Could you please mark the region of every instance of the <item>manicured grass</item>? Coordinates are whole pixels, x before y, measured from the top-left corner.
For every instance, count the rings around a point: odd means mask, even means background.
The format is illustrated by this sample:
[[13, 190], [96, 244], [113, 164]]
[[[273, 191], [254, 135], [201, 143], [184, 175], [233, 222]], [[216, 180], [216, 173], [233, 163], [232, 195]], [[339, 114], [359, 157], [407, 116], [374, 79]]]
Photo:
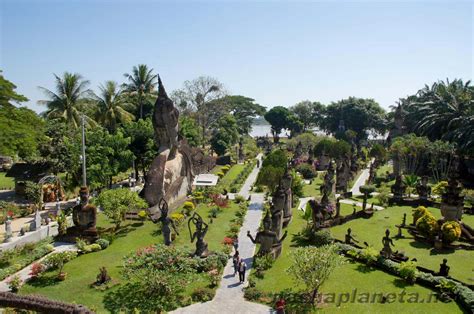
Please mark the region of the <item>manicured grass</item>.
[[[404, 239], [398, 239], [394, 238], [394, 250], [398, 250], [405, 253], [410, 258], [416, 258], [419, 265], [433, 270], [438, 271], [443, 258], [447, 258], [450, 266], [450, 274], [452, 277], [470, 284], [474, 284], [474, 276], [472, 264], [467, 262], [474, 259], [474, 252], [463, 250], [436, 252], [427, 244], [417, 241], [405, 230], [403, 230]], [[381, 211], [375, 212], [373, 217], [369, 219], [359, 219], [353, 220], [343, 225], [336, 226], [330, 229], [332, 236], [343, 241], [346, 231], [350, 226], [353, 236], [362, 243], [366, 242], [378, 250], [382, 248], [381, 240], [384, 235], [386, 229], [390, 230], [392, 236], [396, 236], [398, 229], [394, 226], [402, 222], [403, 214], [407, 213], [407, 224], [412, 223], [412, 208], [406, 206], [400, 207], [389, 207]], [[440, 210], [435, 208], [429, 208], [436, 218], [441, 218]], [[472, 216], [465, 215], [465, 222], [472, 221]]]
[[[88, 287], [95, 279], [100, 267], [105, 266], [113, 280], [121, 281], [120, 271], [123, 257], [129, 253], [146, 246], [158, 243], [163, 243], [163, 237], [158, 231], [160, 227], [147, 220], [142, 226], [140, 222], [129, 222], [125, 224], [117, 239], [105, 250], [80, 256], [65, 265], [64, 271], [68, 273], [68, 278], [64, 281], [46, 280], [39, 283], [32, 282], [25, 285], [20, 292], [24, 294], [39, 294], [54, 299], [83, 304], [99, 313], [106, 313], [102, 300], [107, 292], [103, 292]], [[231, 203], [229, 207], [224, 209], [213, 221], [205, 238], [209, 245], [209, 250], [222, 250], [221, 243], [229, 226], [229, 222], [233, 218], [238, 205]], [[189, 232], [187, 228], [187, 220], [179, 226], [179, 234], [173, 244], [193, 251], [196, 245], [190, 242]], [[210, 283], [206, 274], [200, 274], [185, 290], [190, 293], [197, 287], [205, 287]], [[209, 221], [208, 214], [211, 207], [202, 204], [197, 207], [197, 211], [207, 223]], [[98, 214], [98, 227], [104, 229], [112, 227], [102, 214]], [[55, 273], [47, 272], [45, 278], [53, 278]]]
[[6, 173], [4, 172], [0, 172], [0, 189], [13, 189], [15, 185], [14, 183], [14, 179], [10, 177], [5, 177]]
[[319, 196], [320, 194], [320, 187], [323, 182], [323, 176], [320, 172], [317, 177], [314, 178], [311, 184], [305, 184], [303, 187], [303, 197], [310, 197]]
[[[399, 293], [403, 291], [407, 293], [419, 293], [419, 298], [428, 298], [432, 291], [419, 285], [407, 286], [398, 278], [378, 270], [368, 269], [361, 264], [349, 262], [334, 271], [328, 280], [322, 285], [321, 292], [326, 294], [331, 293], [339, 294], [344, 293], [352, 293], [353, 289], [357, 289], [357, 293]], [[303, 228], [306, 223], [301, 217], [298, 212], [294, 211], [293, 220], [288, 228], [288, 237], [284, 242], [282, 255], [276, 260], [272, 268], [266, 271], [263, 279], [258, 279], [252, 276], [256, 283], [256, 288], [268, 292], [276, 292], [291, 288], [295, 290], [304, 288], [297, 285], [285, 271], [291, 264], [291, 249], [298, 245], [295, 235]], [[322, 305], [319, 311], [326, 313], [437, 313], [463, 313], [456, 303], [406, 303], [406, 296], [405, 303], [367, 304], [358, 303], [348, 304], [342, 304], [338, 307], [335, 303], [329, 303]], [[342, 206], [343, 211], [348, 211], [347, 206]], [[339, 227], [347, 229], [347, 224]]]
[[234, 164], [229, 170], [223, 177], [219, 182], [218, 185], [219, 186], [228, 190], [229, 190], [230, 186], [232, 183], [242, 171], [245, 168], [246, 164]]

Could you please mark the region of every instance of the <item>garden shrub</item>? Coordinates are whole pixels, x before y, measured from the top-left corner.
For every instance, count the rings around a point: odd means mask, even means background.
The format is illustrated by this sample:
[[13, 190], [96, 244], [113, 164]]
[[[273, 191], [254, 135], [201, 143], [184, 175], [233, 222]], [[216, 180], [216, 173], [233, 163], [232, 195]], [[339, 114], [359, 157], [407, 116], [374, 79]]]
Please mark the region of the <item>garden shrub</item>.
[[441, 227], [441, 229], [443, 237], [443, 241], [450, 243], [456, 241], [460, 238], [461, 234], [461, 227], [459, 223], [455, 221], [446, 221]]
[[146, 220], [147, 216], [147, 212], [144, 210], [140, 210], [138, 213], [138, 215], [139, 219], [143, 221]]
[[176, 213], [172, 213], [170, 217], [174, 222], [175, 224], [179, 226], [185, 220], [185, 216], [181, 213], [180, 213], [174, 212]]
[[449, 185], [447, 181], [440, 181], [432, 187], [432, 194], [441, 195], [445, 192], [447, 186]]
[[217, 175], [221, 180], [224, 175], [224, 172], [220, 171], [218, 173], [217, 171]]
[[248, 288], [244, 288], [244, 298], [250, 301], [257, 301], [265, 295], [264, 292], [261, 291], [254, 287], [246, 287]]
[[77, 257], [77, 252], [73, 251], [62, 251], [64, 252], [59, 252], [53, 253], [47, 256], [42, 262], [42, 263], [46, 268], [51, 269], [61, 269], [62, 265], [70, 261], [76, 257]]
[[374, 192], [375, 192], [376, 189], [375, 186], [371, 185], [363, 185], [359, 187], [359, 191], [363, 194], [368, 196], [369, 195]]
[[427, 208], [423, 206], [419, 206], [412, 212], [413, 220], [415, 223], [423, 216], [427, 214], [431, 214], [427, 209]]
[[186, 211], [186, 213], [188, 213], [194, 210], [195, 208], [195, 207], [194, 203], [190, 201], [185, 201], [183, 205], [183, 209], [187, 210]]
[[101, 249], [105, 249], [109, 246], [110, 242], [106, 239], [102, 238], [99, 238], [96, 242], [99, 246], [100, 244]]
[[329, 231], [330, 230], [321, 230], [314, 232], [312, 244], [313, 244], [316, 246], [321, 246], [325, 245], [330, 244], [333, 242], [333, 239]]
[[33, 279], [39, 277], [45, 270], [45, 266], [42, 264], [38, 262], [36, 262], [32, 264], [30, 273], [29, 274]]
[[234, 202], [238, 204], [242, 203], [246, 201], [244, 196], [240, 195], [235, 195]]
[[367, 265], [373, 265], [377, 261], [379, 257], [379, 253], [375, 248], [368, 246], [368, 247], [361, 249], [358, 257], [365, 261]]
[[390, 193], [388, 189], [386, 188], [381, 188], [378, 193], [375, 197], [378, 201], [381, 206], [387, 206], [389, 201]]
[[399, 275], [409, 283], [413, 284], [415, 281], [418, 274], [416, 262], [412, 261], [408, 261], [404, 262], [401, 262], [399, 266]]
[[419, 219], [417, 220], [416, 225], [417, 230], [419, 230], [422, 234], [426, 236], [431, 237], [437, 234], [439, 227], [437, 221], [431, 213], [428, 213], [423, 216]]
[[316, 173], [312, 165], [306, 163], [302, 163], [296, 167], [296, 170], [302, 175], [304, 179], [312, 179], [315, 177]]
[[88, 246], [90, 251], [93, 252], [101, 251], [102, 249], [101, 245], [96, 243], [95, 243], [93, 244], [92, 244]]

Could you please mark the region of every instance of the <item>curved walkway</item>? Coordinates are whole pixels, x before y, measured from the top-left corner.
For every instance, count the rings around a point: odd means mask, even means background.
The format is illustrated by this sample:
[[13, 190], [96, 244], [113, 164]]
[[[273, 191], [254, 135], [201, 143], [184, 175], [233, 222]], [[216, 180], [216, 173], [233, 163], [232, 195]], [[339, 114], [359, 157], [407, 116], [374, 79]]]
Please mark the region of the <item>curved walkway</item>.
[[370, 167], [374, 160], [372, 159], [368, 164], [368, 166], [363, 170], [358, 178], [355, 182], [351, 190], [353, 196], [355, 196], [362, 195], [362, 194], [359, 189], [361, 187], [359, 186], [365, 185], [367, 180], [368, 180], [370, 172]]
[[[241, 227], [239, 235], [239, 253], [247, 265], [246, 280], [244, 284], [240, 284], [238, 275], [234, 276], [233, 264], [232, 259], [229, 259], [227, 264], [224, 269], [222, 278], [213, 300], [205, 303], [196, 303], [191, 305], [171, 312], [175, 314], [215, 314], [219, 313], [238, 314], [247, 314], [272, 313], [271, 309], [267, 306], [246, 301], [245, 302], [243, 288], [248, 284], [247, 279], [251, 269], [255, 246], [247, 236], [248, 229], [253, 235], [258, 230], [263, 213], [264, 195], [250, 193], [250, 189], [257, 177], [259, 169], [255, 167], [244, 184], [239, 194], [245, 197], [251, 196], [251, 202], [248, 209], [243, 226]], [[261, 154], [257, 158], [261, 159]]]

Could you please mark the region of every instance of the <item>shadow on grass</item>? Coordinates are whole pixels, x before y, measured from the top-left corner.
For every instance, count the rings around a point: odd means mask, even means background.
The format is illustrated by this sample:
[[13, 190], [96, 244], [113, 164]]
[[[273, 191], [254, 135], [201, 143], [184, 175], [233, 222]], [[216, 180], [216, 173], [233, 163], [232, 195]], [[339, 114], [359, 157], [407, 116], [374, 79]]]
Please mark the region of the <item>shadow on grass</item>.
[[26, 283], [34, 287], [46, 287], [56, 285], [61, 281], [57, 278], [57, 273], [55, 272], [56, 273], [45, 274], [37, 278], [33, 279], [32, 279]]
[[440, 250], [433, 248], [430, 251], [430, 255], [444, 255], [451, 254], [455, 253], [455, 249], [451, 248], [444, 248]]
[[402, 289], [407, 287], [411, 285], [404, 280], [399, 278], [397, 278], [393, 280], [393, 282], [394, 286], [398, 288], [402, 288]]
[[295, 247], [308, 246], [312, 245], [311, 241], [303, 234], [300, 232], [301, 233], [292, 234], [291, 242], [290, 247]]
[[427, 243], [425, 243], [418, 241], [414, 240], [409, 243], [409, 245], [415, 248], [422, 249], [431, 249], [431, 245]]
[[372, 267], [364, 264], [361, 264], [359, 263], [356, 268], [356, 270], [362, 273], [369, 273], [375, 271], [375, 268]]

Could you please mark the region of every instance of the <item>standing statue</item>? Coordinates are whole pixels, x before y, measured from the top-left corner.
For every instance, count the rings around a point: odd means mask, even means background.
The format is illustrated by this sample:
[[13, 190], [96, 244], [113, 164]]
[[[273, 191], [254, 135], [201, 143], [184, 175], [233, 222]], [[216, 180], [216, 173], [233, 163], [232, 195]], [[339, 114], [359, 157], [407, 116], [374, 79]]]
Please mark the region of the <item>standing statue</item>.
[[158, 96], [155, 105], [152, 119], [154, 130], [156, 143], [158, 147], [158, 154], [152, 162], [146, 175], [144, 188], [142, 193], [149, 206], [149, 214], [156, 220], [161, 213], [159, 206], [161, 199], [164, 198], [171, 209], [180, 201], [185, 199], [187, 194], [190, 193], [194, 175], [193, 172], [193, 162], [191, 157], [190, 148], [178, 141], [178, 124], [179, 112], [171, 100], [167, 95], [160, 78], [158, 78]]
[[390, 233], [389, 229], [386, 229], [385, 236], [382, 240], [383, 248], [381, 252], [380, 253], [383, 257], [388, 258], [390, 258], [392, 255], [392, 251], [391, 246], [394, 246], [393, 240], [389, 237]]
[[291, 174], [289, 171], [288, 166], [280, 182], [280, 186], [284, 193], [283, 219], [283, 227], [287, 227], [290, 222], [292, 218], [293, 196], [291, 186], [292, 188], [292, 183], [293, 179]]
[[402, 176], [401, 175], [397, 175], [396, 178], [395, 182], [391, 187], [391, 191], [393, 194], [393, 199], [395, 202], [400, 201], [403, 199], [403, 194], [405, 193], [406, 187], [402, 180]]
[[[207, 257], [209, 253], [208, 250], [208, 244], [203, 240], [208, 230], [209, 225], [205, 223], [202, 218], [198, 213], [194, 212], [193, 216], [188, 220], [188, 227], [190, 234], [191, 242], [192, 244], [196, 238], [196, 250], [194, 255], [202, 258]], [[195, 225], [195, 230], [192, 234], [191, 227], [191, 222]]]
[[423, 201], [427, 201], [430, 196], [431, 192], [431, 188], [432, 187], [428, 186], [428, 176], [422, 176], [421, 180], [417, 183], [416, 188], [416, 190], [420, 200]]
[[174, 223], [173, 219], [169, 218], [168, 215], [168, 205], [166, 201], [162, 198], [159, 204], [160, 209], [161, 213], [159, 220], [162, 224], [162, 229], [161, 229], [164, 239], [164, 244], [168, 246], [171, 245], [172, 240], [171, 237], [171, 232], [170, 225], [176, 233], [178, 236], [180, 232], [178, 232]]
[[274, 258], [276, 258], [281, 254], [282, 242], [287, 236], [287, 229], [283, 235], [280, 239], [275, 232], [271, 230], [271, 226], [272, 222], [270, 216], [268, 210], [263, 220], [263, 224], [264, 230], [258, 231], [254, 239], [249, 231], [247, 231], [247, 235], [254, 244], [258, 243], [260, 246], [257, 256], [263, 256], [269, 254]]

